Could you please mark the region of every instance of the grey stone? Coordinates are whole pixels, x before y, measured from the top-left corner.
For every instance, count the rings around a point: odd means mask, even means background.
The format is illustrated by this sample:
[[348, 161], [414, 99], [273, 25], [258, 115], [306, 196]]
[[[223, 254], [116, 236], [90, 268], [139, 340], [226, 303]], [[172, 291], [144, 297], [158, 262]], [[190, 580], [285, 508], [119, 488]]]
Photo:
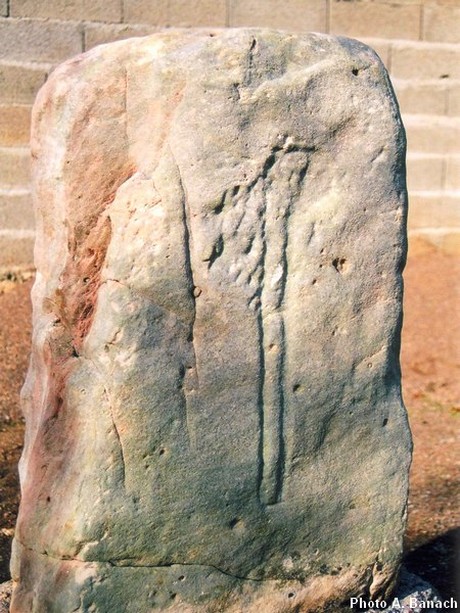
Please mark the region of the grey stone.
[[11, 599], [12, 585], [12, 581], [8, 581], [0, 584], [0, 613], [9, 613], [9, 607]]
[[384, 596], [392, 589], [399, 564], [405, 520], [411, 441], [400, 391], [399, 347], [406, 208], [404, 132], [385, 69], [372, 51], [356, 41], [315, 34], [295, 35], [268, 30], [174, 31], [99, 47], [57, 68], [39, 95], [34, 112], [32, 143], [37, 210], [37, 232], [33, 354], [22, 399], [28, 427], [21, 466], [22, 498], [13, 554], [13, 612], [127, 611], [308, 611], [337, 605], [356, 593]]
[[[434, 613], [441, 608], [445, 610], [444, 602], [433, 586], [424, 580], [403, 568], [401, 574], [401, 578], [395, 594], [388, 600], [389, 606], [384, 608], [368, 609], [366, 613], [378, 613], [379, 611], [385, 613]], [[430, 606], [433, 602], [434, 606]], [[448, 606], [449, 609], [453, 607]]]

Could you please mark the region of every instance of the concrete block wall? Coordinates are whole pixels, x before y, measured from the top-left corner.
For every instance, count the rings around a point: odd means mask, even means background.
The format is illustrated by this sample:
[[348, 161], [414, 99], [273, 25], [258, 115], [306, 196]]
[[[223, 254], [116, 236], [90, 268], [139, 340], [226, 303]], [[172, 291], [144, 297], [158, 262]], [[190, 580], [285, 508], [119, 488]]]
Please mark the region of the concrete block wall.
[[460, 252], [460, 0], [0, 0], [0, 276], [13, 269], [31, 267], [34, 227], [30, 195], [28, 141], [31, 107], [37, 91], [57, 64], [96, 45], [133, 36], [143, 36], [165, 27], [233, 27], [246, 26], [269, 27], [297, 31], [314, 31], [345, 35], [363, 40], [377, 51], [388, 69], [401, 106], [408, 136], [408, 182], [411, 203], [409, 225], [412, 242], [427, 246], [435, 244], [449, 251]]

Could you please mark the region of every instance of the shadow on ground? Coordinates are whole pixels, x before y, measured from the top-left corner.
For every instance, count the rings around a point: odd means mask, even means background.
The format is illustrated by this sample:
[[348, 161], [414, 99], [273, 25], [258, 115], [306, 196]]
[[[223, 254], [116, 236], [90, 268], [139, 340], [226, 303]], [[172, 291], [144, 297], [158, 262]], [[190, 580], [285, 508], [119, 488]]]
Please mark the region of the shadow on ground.
[[443, 599], [453, 598], [460, 603], [460, 527], [448, 531], [421, 545], [406, 554], [405, 559], [405, 565], [407, 569], [433, 585], [439, 592]]

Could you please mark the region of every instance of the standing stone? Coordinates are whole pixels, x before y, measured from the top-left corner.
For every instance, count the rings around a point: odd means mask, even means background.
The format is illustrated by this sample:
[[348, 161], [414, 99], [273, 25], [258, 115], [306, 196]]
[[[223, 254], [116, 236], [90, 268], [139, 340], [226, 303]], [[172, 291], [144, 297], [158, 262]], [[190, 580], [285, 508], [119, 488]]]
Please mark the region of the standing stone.
[[385, 69], [373, 51], [355, 41], [316, 34], [293, 34], [255, 30], [173, 31], [99, 47], [60, 66], [42, 89], [34, 109], [33, 150], [38, 233], [36, 255], [33, 353], [22, 399], [28, 428], [21, 466], [22, 498], [13, 554], [14, 612], [283, 612], [336, 608], [351, 596], [383, 597], [391, 590], [398, 569], [405, 523], [410, 437], [400, 391], [399, 349], [406, 208], [403, 129]]

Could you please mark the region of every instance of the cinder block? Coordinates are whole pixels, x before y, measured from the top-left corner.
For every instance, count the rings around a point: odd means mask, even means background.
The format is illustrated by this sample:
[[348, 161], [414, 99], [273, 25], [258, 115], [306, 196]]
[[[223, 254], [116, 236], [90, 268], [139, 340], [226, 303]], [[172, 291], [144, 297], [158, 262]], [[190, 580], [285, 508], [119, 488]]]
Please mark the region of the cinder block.
[[[459, 190], [459, 201], [460, 199], [460, 155], [455, 156], [449, 156], [446, 160], [446, 173], [445, 186], [444, 186], [446, 190]], [[460, 153], [460, 142], [458, 150]]]
[[[440, 6], [438, 5], [449, 6], [458, 6], [458, 0], [356, 0], [362, 2], [369, 2], [394, 5], [396, 4], [401, 5], [416, 5], [429, 6], [433, 5]], [[357, 1], [355, 0], [341, 0], [344, 1]]]
[[0, 229], [10, 229], [33, 230], [35, 226], [34, 217], [32, 206], [31, 193], [25, 190], [9, 190], [11, 191], [0, 190]]
[[33, 264], [34, 232], [30, 231], [16, 231], [0, 230], [0, 269], [6, 269], [12, 267], [16, 268], [31, 267]]
[[409, 209], [408, 226], [410, 230], [425, 228], [444, 228], [455, 227], [460, 228], [460, 194], [447, 194], [444, 192], [431, 192], [414, 192], [409, 194]]
[[3, 187], [28, 187], [30, 183], [30, 153], [29, 148], [16, 148], [0, 147], [0, 185]]
[[448, 114], [451, 116], [460, 116], [460, 81], [456, 82], [450, 82], [448, 90]]
[[72, 56], [82, 52], [82, 25], [76, 22], [65, 22], [25, 19], [0, 19], [0, 58], [12, 60], [46, 62], [52, 63], [59, 62]]
[[121, 0], [20, 0], [10, 0], [10, 13], [11, 17], [24, 17], [50, 19], [71, 20], [103, 21], [110, 22], [117, 22], [121, 21], [122, 15], [122, 9]]
[[[458, 7], [459, 5], [459, 0], [421, 0], [423, 5], [428, 6], [445, 6]], [[398, 0], [401, 1], [410, 1], [408, 0]], [[413, 0], [416, 1], [421, 1], [419, 0]]]
[[7, 146], [24, 146], [28, 145], [30, 137], [31, 115], [31, 105], [0, 105], [0, 147]]
[[441, 190], [443, 186], [444, 158], [442, 155], [419, 154], [410, 154], [407, 158], [407, 184], [409, 192], [417, 190], [433, 190], [437, 191]]
[[179, 27], [225, 27], [227, 20], [227, 0], [170, 0], [168, 20], [171, 25]]
[[424, 114], [445, 115], [447, 111], [447, 85], [446, 80], [442, 79], [425, 81], [412, 80], [401, 80], [393, 79], [392, 81], [402, 113], [415, 114], [417, 113]]
[[391, 75], [393, 78], [406, 79], [411, 79], [415, 78], [424, 79], [450, 79], [460, 79], [460, 48], [458, 45], [446, 43], [433, 43], [421, 42], [417, 43], [403, 42], [396, 42], [392, 44], [391, 53]]
[[423, 25], [423, 39], [429, 41], [438, 41], [456, 43], [460, 42], [460, 6], [458, 2], [456, 6], [427, 6], [424, 8]]
[[435, 116], [417, 115], [405, 115], [403, 119], [407, 135], [408, 149], [409, 153], [428, 153], [433, 154], [454, 153], [458, 151], [460, 140], [460, 121], [455, 118]]
[[460, 227], [450, 227], [446, 228], [430, 228], [416, 229], [409, 232], [409, 257], [426, 252], [431, 252], [435, 249], [447, 254], [458, 256], [460, 255]]
[[375, 38], [360, 38], [360, 40], [370, 47], [376, 51], [388, 71], [389, 69], [389, 59], [391, 42], [387, 40]]
[[128, 23], [147, 24], [151, 24], [157, 26], [163, 26], [170, 25], [168, 22], [168, 7], [169, 3], [168, 0], [123, 0], [124, 7], [123, 12], [123, 21]]
[[159, 30], [155, 26], [124, 24], [103, 24], [93, 23], [91, 24], [85, 24], [84, 31], [84, 49], [88, 50], [100, 44], [104, 44], [133, 37], [145, 36]]
[[281, 2], [277, 0], [266, 0], [262, 2], [258, 0], [231, 0], [229, 11], [229, 25], [233, 27], [246, 26], [268, 27], [298, 31], [299, 30], [325, 32], [327, 27], [326, 12], [326, 0], [285, 0]]
[[0, 61], [0, 103], [11, 102], [18, 104], [32, 104], [39, 89], [44, 83], [51, 69], [51, 65], [37, 64], [38, 65], [16, 62], [10, 62]]
[[346, 2], [339, 0], [330, 0], [330, 32], [334, 34], [340, 34], [355, 37], [397, 38], [418, 40], [420, 35], [421, 6], [414, 4], [405, 5], [392, 3]]

